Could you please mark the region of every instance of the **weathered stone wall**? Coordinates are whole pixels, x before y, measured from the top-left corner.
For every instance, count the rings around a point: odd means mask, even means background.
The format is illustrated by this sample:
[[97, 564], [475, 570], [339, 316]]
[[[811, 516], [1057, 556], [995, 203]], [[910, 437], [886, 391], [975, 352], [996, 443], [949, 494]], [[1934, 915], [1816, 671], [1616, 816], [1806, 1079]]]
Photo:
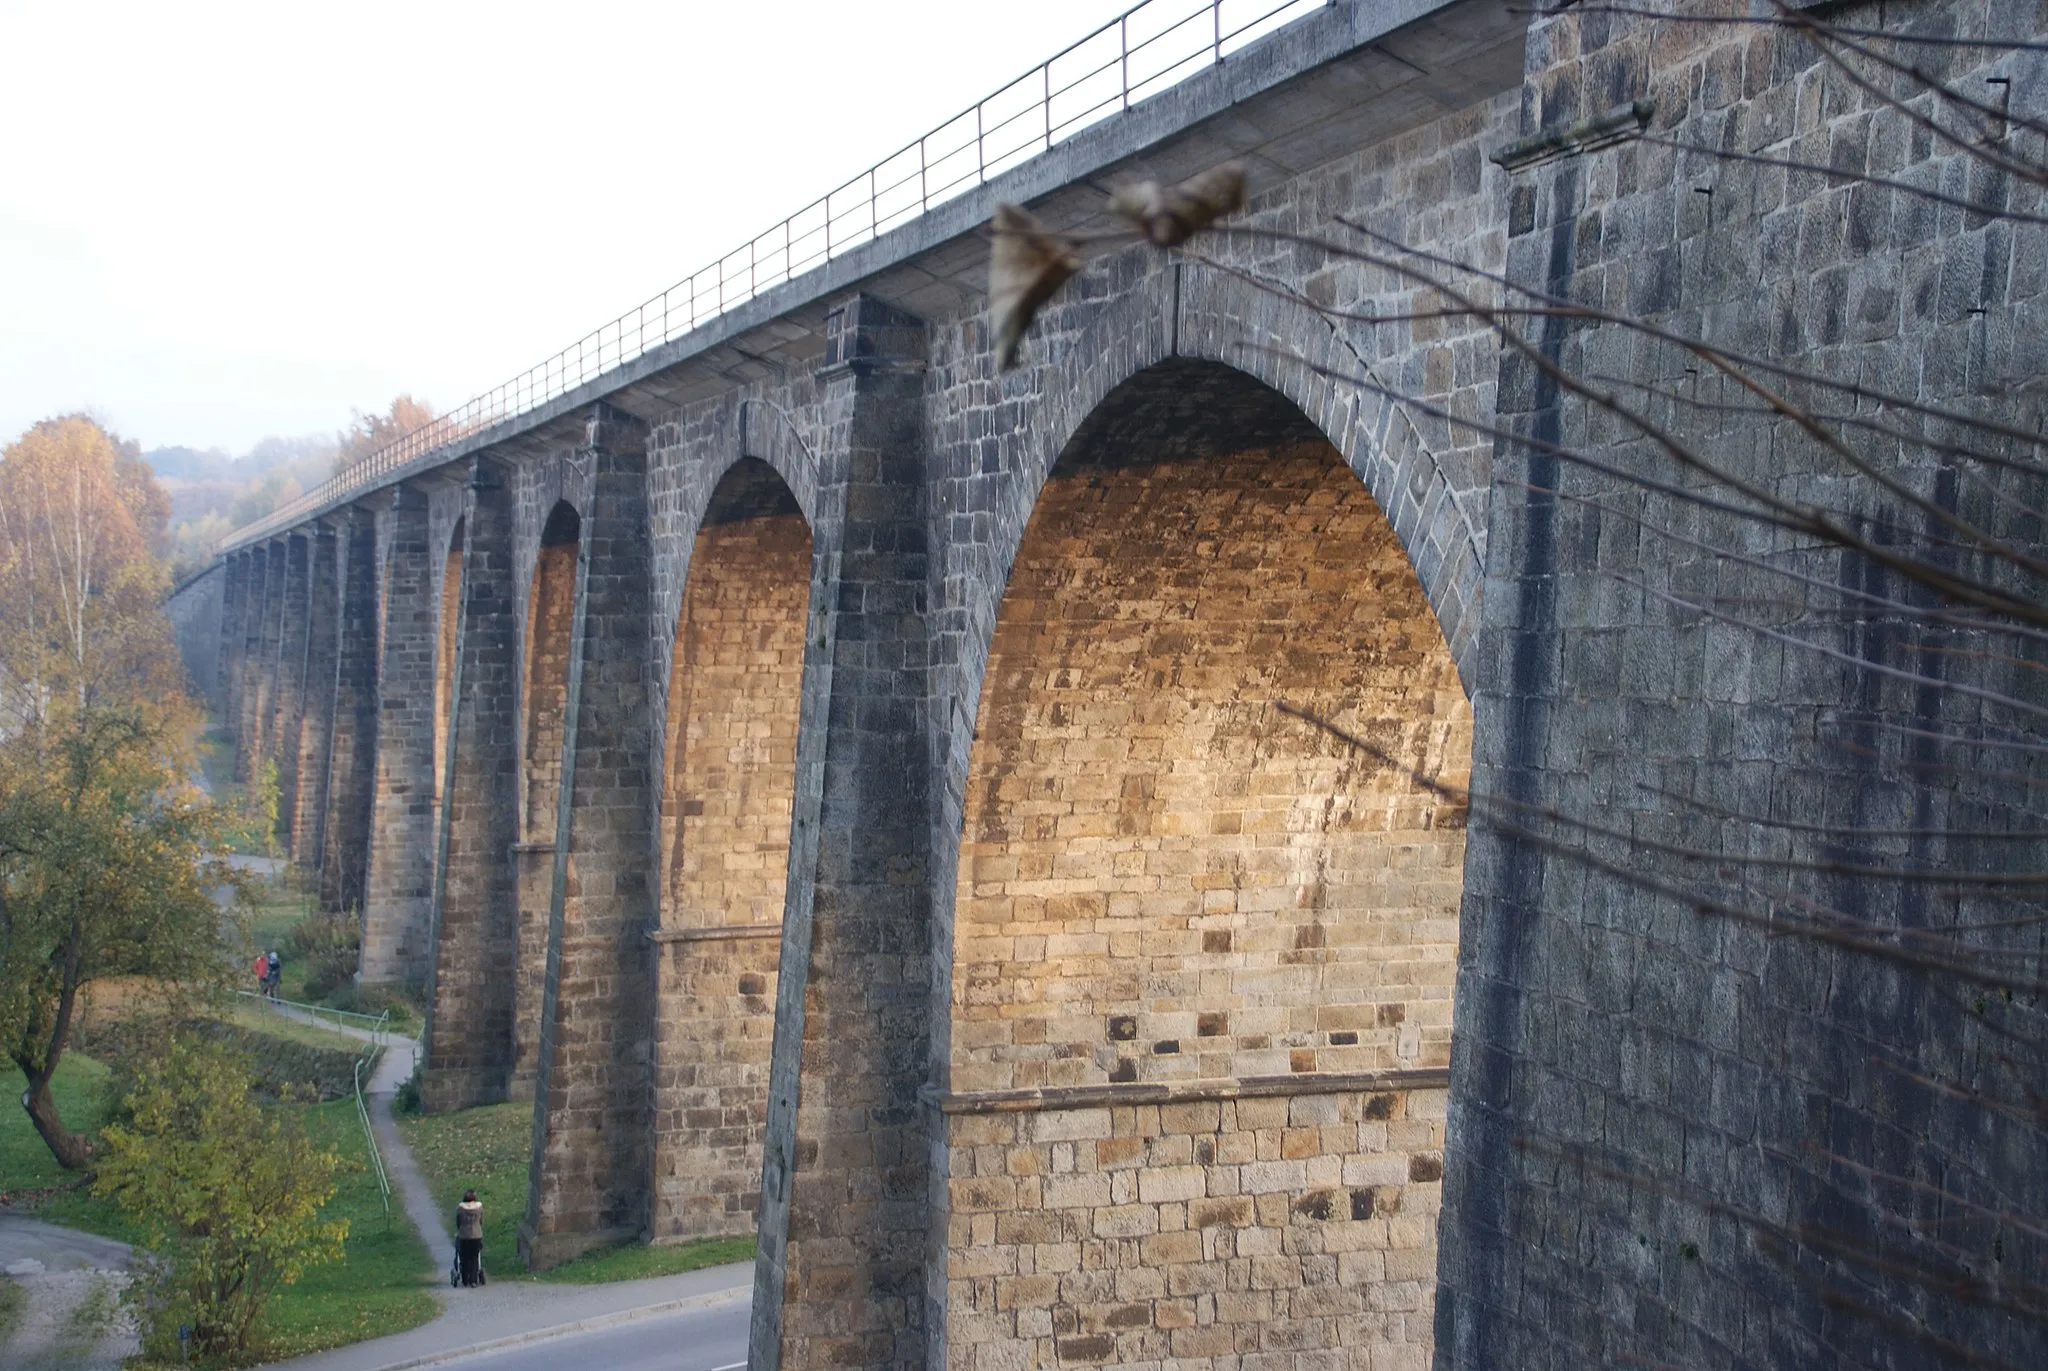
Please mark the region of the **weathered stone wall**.
[[1434, 1283], [1445, 1097], [1441, 1089], [1366, 1089], [1353, 1082], [1323, 1089], [1308, 1075], [1263, 1096], [1185, 1091], [1185, 1098], [1159, 1102], [1169, 1092], [1092, 1092], [1096, 1099], [970, 1111], [948, 1104], [952, 1175], [948, 1365], [967, 1371], [1034, 1365], [1229, 1367], [1332, 1365], [1420, 1371], [1429, 1364], [1429, 1306]]
[[342, 621], [339, 538], [332, 522], [322, 521], [309, 532], [310, 550], [303, 702], [294, 748], [298, 754], [293, 794], [288, 798], [293, 810], [294, 864], [316, 882], [326, 848], [330, 758], [336, 694], [337, 646]]
[[[2040, 677], [2001, 646], [1886, 606], [1924, 593], [1840, 546], [1676, 497], [1710, 483], [1525, 357], [1501, 361], [1502, 422], [1533, 441], [1499, 449], [1476, 705], [1475, 785], [1507, 803], [1589, 817], [1627, 842], [1562, 826], [1473, 823], [1454, 1044], [1438, 1330], [1439, 1366], [2028, 1366], [2048, 1363], [2048, 1324], [2002, 1314], [1948, 1282], [2039, 1280], [2044, 1250], [1992, 1232], [1991, 1214], [2042, 1214], [2048, 1202], [2039, 1143], [1975, 1094], [2015, 1088], [1991, 1063], [2043, 1032], [2039, 1008], [2004, 1010], [1940, 972], [1724, 916], [1729, 906], [1889, 931], [2007, 920], [1956, 887], [1936, 897], [1922, 880], [1817, 875], [1831, 863], [1948, 873], [2039, 865], [2039, 848], [1973, 846], [1963, 834], [2039, 829], [2037, 761], [1982, 740], [2039, 732], [1970, 698], [1980, 688], [2040, 703]], [[1692, 155], [1647, 139], [1528, 165], [1513, 178], [1508, 273], [1516, 283], [1842, 382], [1843, 391], [1790, 386], [1793, 402], [1918, 430], [1913, 408], [1872, 403], [1873, 390], [2039, 430], [2048, 259], [2041, 230], [1841, 176]], [[1777, 26], [1676, 23], [1572, 11], [1532, 21], [1523, 133], [1567, 129], [1640, 100], [1654, 105], [1650, 137], [1839, 169], [2039, 213], [2039, 190], [2021, 194]], [[1869, 512], [1876, 487], [1689, 355], [1615, 325], [1550, 318], [1525, 327], [1540, 355], [1580, 383], [1593, 377], [1724, 471], [1797, 503]], [[1929, 503], [2038, 551], [2038, 481], [1846, 427], [1850, 439]], [[1841, 24], [1958, 36], [2041, 36], [2036, 5], [1894, 3], [1811, 7]], [[2013, 76], [2012, 109], [2042, 109], [2013, 55], [1881, 44], [1996, 106], [1991, 76]], [[1926, 548], [1940, 528], [1931, 509], [1872, 535]], [[1930, 114], [1943, 105], [1903, 75], [1882, 85]], [[2039, 965], [2036, 926], [1992, 955]], [[1553, 457], [1558, 443], [1667, 492]], [[1693, 13], [1769, 13], [1746, 6], [1686, 3]]]
[[[1948, 1080], [1991, 1058], [1969, 1018], [1883, 968], [1717, 925], [1476, 820], [1464, 869], [1456, 1001], [1444, 995], [1456, 838], [1422, 823], [1431, 803], [1268, 725], [1277, 698], [1326, 708], [1374, 743], [1455, 783], [1463, 683], [1478, 788], [1517, 804], [1555, 804], [1707, 848], [1752, 841], [1747, 828], [1677, 824], [1659, 792], [1724, 810], [1923, 831], [1963, 802], [1931, 791], [1891, 725], [1924, 705], [1655, 599], [1655, 592], [1774, 605], [1771, 588], [1644, 531], [1673, 512], [1489, 433], [1494, 422], [1634, 468], [1654, 455], [1606, 426], [1410, 273], [1251, 232], [1326, 232], [1335, 214], [1479, 270], [1456, 279], [1483, 303], [1503, 298], [1487, 272], [1946, 404], [1987, 403], [2031, 433], [2044, 272], [2039, 233], [1881, 188], [1680, 154], [1642, 139], [1503, 168], [1489, 158], [1516, 139], [1654, 100], [1651, 132], [2031, 203], [1844, 83], [1788, 34], [1583, 13], [1535, 20], [1524, 89], [1502, 93], [1435, 71], [1423, 99], [1387, 104], [1388, 133], [1263, 188], [1202, 261], [1133, 247], [1095, 257], [1043, 312], [1016, 370], [997, 373], [979, 301], [919, 285], [921, 319], [875, 297], [817, 299], [775, 322], [768, 356], [719, 345], [620, 395], [649, 418], [645, 472], [603, 469], [604, 445], [508, 447], [520, 703], [520, 1062], [545, 1071], [528, 1239], [547, 1260], [611, 1236], [675, 1236], [695, 1199], [729, 1219], [748, 1191], [687, 1172], [727, 1113], [678, 1108], [684, 1093], [749, 1077], [755, 976], [775, 1007], [760, 1151], [757, 1365], [1420, 1365], [1431, 1341], [1439, 1366], [1904, 1364], [1753, 1245], [1735, 1210], [1783, 1224], [1871, 1220], [1870, 1194], [1811, 1160], [1807, 1143], [2038, 1213], [2039, 1171], [1982, 1113], [1871, 1072], [1872, 1050]], [[689, 835], [724, 820], [695, 782], [685, 597], [722, 593], [714, 489], [743, 462], [766, 463], [792, 491], [813, 537], [780, 906], [763, 880], [736, 898], [781, 936], [775, 965], [710, 956], [670, 922], [730, 902], [766, 827], [713, 865]], [[2026, 695], [2025, 672], [1845, 617], [1833, 602], [1787, 622], [1903, 665]], [[603, 482], [619, 542], [581, 548], [608, 580], [578, 623], [527, 588], [575, 577], [541, 532], [558, 501], [590, 517]], [[1686, 363], [1587, 322], [1531, 321], [1539, 347], [1579, 372], [1667, 384]], [[1840, 474], [1759, 423], [1682, 417], [1786, 493], [1840, 493]], [[224, 661], [258, 718], [276, 557], [246, 553]], [[2041, 1349], [1975, 1310], [1872, 1282], [1915, 1325], [2030, 1366]], [[1869, 567], [1682, 515], [1676, 526], [1833, 583], [1895, 591]], [[1232, 551], [1243, 511], [1286, 489], [1316, 497], [1266, 542]], [[1958, 785], [1982, 829], [2037, 829], [2040, 820], [1980, 777]], [[1924, 10], [1969, 31], [2015, 6], [1833, 7], [1872, 25]], [[1384, 516], [1358, 556], [1301, 528], [1370, 508]], [[1948, 55], [1959, 81], [2013, 75], [2014, 109], [2035, 110], [2025, 71]], [[1932, 467], [1910, 476], [1976, 514], [1992, 496]], [[596, 671], [602, 697], [578, 738], [567, 670]], [[1347, 627], [1396, 645], [1321, 674]], [[1446, 1206], [1440, 1287], [1427, 1279], [1439, 1164]], [[1303, 451], [1322, 452], [1325, 487], [1274, 480]], [[1103, 531], [1039, 547], [1042, 526], [1087, 517]], [[1949, 852], [1902, 838], [1884, 854], [1939, 865]]]
[[[1189, 1109], [1216, 1135], [1206, 1159], [1281, 1161], [1287, 1099], [1174, 1107], [1169, 1145], [1123, 1130], [1162, 1127], [1151, 1108], [1117, 1107], [1149, 1083], [1277, 1079], [1315, 1091], [1315, 1076], [1447, 1065], [1464, 816], [1407, 772], [1462, 790], [1470, 751], [1470, 711], [1426, 598], [1388, 522], [1327, 442], [1312, 434], [1208, 458], [1183, 455], [1186, 437], [1228, 430], [1229, 413], [1095, 430], [1078, 440], [1042, 491], [1010, 575], [977, 716], [955, 906], [950, 1092], [964, 1101], [1096, 1088], [1102, 1108], [951, 1118], [948, 1358], [956, 1366], [1033, 1356], [1126, 1363], [1252, 1351], [1427, 1348], [1433, 1230], [1413, 1223], [1389, 1289], [1335, 1287], [1336, 1265], [1317, 1241], [1217, 1247], [1202, 1229], [1267, 1210], [1333, 1213], [1328, 1191], [1342, 1173], [1382, 1163], [1405, 1174], [1407, 1154], [1376, 1158], [1361, 1149], [1358, 1094], [1316, 1096], [1353, 1130], [1340, 1139], [1310, 1129], [1286, 1137], [1283, 1162], [1246, 1190], [1235, 1167], [1204, 1174], [1187, 1136]], [[1205, 1257], [1261, 1257], [1259, 1280], [1197, 1290], [1165, 1267]], [[1142, 1159], [1179, 1169], [1119, 1176], [1090, 1164], [1077, 1181], [1072, 1142], [1137, 1167]], [[1047, 1209], [1026, 1250], [975, 1216]], [[1283, 703], [1365, 740], [1373, 755], [1281, 711]]]
[[372, 511], [356, 506], [343, 515], [338, 551], [339, 590], [337, 660], [328, 765], [328, 837], [322, 855], [319, 892], [323, 909], [335, 912], [354, 911], [360, 919], [366, 903], [369, 834], [374, 792], [381, 604], [376, 520]]
[[[1471, 718], [1452, 663], [1403, 551], [1361, 484], [1323, 441], [1174, 463], [1135, 446], [1109, 464], [1064, 466], [1045, 487], [1010, 577], [979, 709], [956, 899], [951, 1085], [955, 1092], [1448, 1064], [1455, 923], [1463, 856], [1463, 813], [1403, 774], [1408, 768], [1456, 790], [1466, 784]], [[1282, 704], [1304, 710], [1385, 752], [1375, 757], [1281, 711]]]
[[444, 660], [451, 661], [440, 849], [433, 913], [435, 958], [428, 999], [422, 1102], [430, 1112], [503, 1101], [511, 1086], [517, 982], [518, 886], [518, 704], [520, 673], [516, 647], [515, 502], [507, 467], [482, 457], [472, 463], [462, 537], [458, 622], [451, 642], [444, 631]]
[[463, 519], [458, 518], [450, 534], [440, 576], [438, 636], [434, 687], [435, 753], [434, 775], [437, 830], [439, 809], [443, 801], [452, 716], [452, 692], [456, 670], [455, 660], [461, 617], [465, 540]]
[[434, 756], [433, 682], [438, 634], [437, 549], [431, 539], [429, 495], [421, 488], [401, 485], [394, 493], [388, 520], [393, 527], [384, 590], [384, 623], [379, 660], [376, 763], [369, 842], [360, 977], [370, 983], [424, 982], [428, 967], [435, 838], [432, 771]]
[[734, 511], [697, 534], [675, 639], [668, 692], [668, 778], [663, 805], [663, 850], [655, 1121], [655, 1238], [751, 1233], [758, 1201], [777, 961], [785, 896], [812, 549], [808, 527], [778, 479], [773, 489], [789, 513]]
[[264, 758], [264, 729], [274, 690], [275, 639], [269, 636], [282, 595], [282, 564], [275, 541], [259, 545], [251, 552], [251, 591], [245, 622], [235, 779], [248, 784], [262, 774]]
[[271, 718], [265, 732], [269, 754], [277, 769], [278, 794], [276, 836], [286, 854], [296, 859], [299, 854], [298, 814], [299, 772], [311, 611], [311, 538], [302, 532], [284, 539], [286, 575], [281, 610], [277, 660], [272, 672], [276, 683]]
[[565, 501], [549, 512], [533, 557], [524, 616], [524, 663], [521, 696], [520, 830], [515, 852], [518, 897], [513, 1092], [520, 1097], [530, 1093], [537, 1071], [547, 954], [548, 922], [557, 853], [557, 801], [561, 783], [570, 650], [572, 642], [580, 519]]
[[564, 775], [556, 816], [556, 859], [550, 904], [536, 1094], [535, 1144], [527, 1215], [518, 1235], [521, 1254], [530, 1266], [544, 1268], [598, 1245], [646, 1236], [650, 1203], [655, 951], [647, 936], [658, 909], [655, 846], [660, 722], [651, 707], [651, 630], [645, 429], [624, 414], [599, 405], [587, 428], [593, 476], [578, 566], [563, 738]]

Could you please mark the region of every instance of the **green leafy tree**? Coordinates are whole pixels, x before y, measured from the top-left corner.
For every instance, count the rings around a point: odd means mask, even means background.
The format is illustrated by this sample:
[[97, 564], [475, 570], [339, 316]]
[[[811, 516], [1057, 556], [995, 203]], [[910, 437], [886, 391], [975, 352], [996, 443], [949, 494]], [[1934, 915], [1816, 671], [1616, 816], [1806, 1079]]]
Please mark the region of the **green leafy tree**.
[[82, 990], [101, 977], [143, 975], [167, 990], [198, 988], [226, 974], [222, 916], [209, 891], [232, 877], [206, 856], [217, 844], [218, 815], [190, 783], [198, 719], [161, 605], [168, 582], [161, 556], [168, 503], [136, 453], [87, 417], [70, 416], [38, 423], [0, 452], [0, 1047], [28, 1078], [22, 1104], [60, 1164], [75, 1169], [90, 1165], [91, 1143], [64, 1125], [49, 1084], [71, 1041]]
[[49, 1086], [74, 1033], [81, 992], [94, 981], [113, 976], [147, 975], [165, 986], [195, 990], [220, 979], [227, 963], [222, 915], [211, 890], [235, 876], [209, 857], [218, 815], [171, 766], [158, 727], [136, 710], [97, 706], [77, 714], [52, 738], [16, 739], [0, 750], [0, 1045], [28, 1079], [22, 1105], [60, 1165], [76, 1170], [90, 1164], [92, 1143], [69, 1129], [58, 1114]]
[[252, 1074], [248, 1061], [222, 1046], [175, 1034], [156, 1057], [139, 1068], [124, 1101], [126, 1119], [107, 1126], [95, 1192], [110, 1197], [141, 1226], [160, 1263], [147, 1299], [150, 1350], [175, 1354], [179, 1326], [191, 1328], [192, 1350], [203, 1363], [230, 1364], [245, 1361], [254, 1350], [254, 1329], [267, 1299], [311, 1267], [340, 1258], [349, 1224], [320, 1217], [348, 1163], [336, 1150], [311, 1140], [294, 1111], [261, 1104], [251, 1090]]

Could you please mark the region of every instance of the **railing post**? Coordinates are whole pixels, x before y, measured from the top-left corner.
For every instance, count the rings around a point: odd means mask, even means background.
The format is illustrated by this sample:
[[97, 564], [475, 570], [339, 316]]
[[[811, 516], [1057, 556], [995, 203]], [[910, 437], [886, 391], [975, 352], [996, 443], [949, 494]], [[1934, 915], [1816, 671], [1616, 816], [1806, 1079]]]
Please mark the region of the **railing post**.
[[1041, 109], [1043, 124], [1043, 150], [1050, 150], [1052, 128], [1050, 106], [1050, 59], [1041, 65], [1042, 86]]
[[1124, 111], [1128, 111], [1130, 103], [1128, 24], [1128, 11], [1119, 20], [1121, 106]]

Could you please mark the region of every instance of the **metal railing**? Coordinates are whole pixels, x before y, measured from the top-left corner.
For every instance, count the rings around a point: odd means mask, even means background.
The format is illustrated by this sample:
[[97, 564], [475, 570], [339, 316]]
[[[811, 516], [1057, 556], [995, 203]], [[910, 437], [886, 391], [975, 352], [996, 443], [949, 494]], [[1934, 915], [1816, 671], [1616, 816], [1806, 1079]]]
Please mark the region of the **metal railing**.
[[221, 550], [291, 527], [309, 513], [367, 487], [433, 451], [551, 401], [761, 294], [872, 240], [1223, 60], [1226, 56], [1334, 0], [1144, 0], [1022, 76], [721, 258], [514, 378], [375, 452], [329, 481], [221, 541]]
[[365, 1062], [369, 1059], [367, 1055], [356, 1060], [354, 1076], [355, 1100], [359, 1119], [365, 1135], [366, 1144], [380, 1192], [386, 1217], [390, 1214], [391, 1186], [375, 1135], [362, 1087], [361, 1074]]
[[258, 992], [236, 989], [233, 994], [275, 1008], [290, 1008], [315, 1017], [325, 1016], [333, 1019], [338, 1027], [350, 1027], [369, 1034], [368, 1043], [380, 1048], [388, 1045], [390, 1013], [388, 1009], [376, 1015], [267, 996]]

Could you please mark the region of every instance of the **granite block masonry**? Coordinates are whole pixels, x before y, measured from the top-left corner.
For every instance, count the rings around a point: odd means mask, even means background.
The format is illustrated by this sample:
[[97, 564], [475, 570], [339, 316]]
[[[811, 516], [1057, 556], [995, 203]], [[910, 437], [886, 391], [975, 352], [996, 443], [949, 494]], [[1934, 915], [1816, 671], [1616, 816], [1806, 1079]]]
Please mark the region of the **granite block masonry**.
[[430, 1113], [507, 1099], [512, 1067], [518, 897], [516, 870], [507, 857], [518, 836], [518, 672], [513, 494], [507, 469], [489, 457], [472, 463], [462, 529], [460, 591], [452, 604], [444, 589], [443, 618], [456, 618], [454, 630], [442, 632], [447, 732], [444, 742], [440, 845], [433, 909], [433, 946], [444, 951], [431, 964], [422, 1097]]
[[421, 983], [428, 971], [434, 848], [434, 676], [439, 606], [432, 577], [428, 495], [416, 486], [400, 486], [393, 494], [388, 515], [392, 524], [379, 661], [376, 764], [363, 921], [361, 979], [368, 983]]
[[376, 518], [371, 510], [357, 507], [339, 516], [336, 668], [330, 733], [327, 742], [327, 837], [322, 849], [319, 882], [321, 908], [334, 913], [353, 912], [360, 921], [366, 896], [377, 745], [378, 611], [380, 604]]
[[[1903, 687], [1856, 696], [1859, 760], [1830, 744], [1845, 698], [1837, 675], [1617, 585], [1754, 596], [1723, 560], [1648, 537], [1638, 494], [1542, 454], [1568, 443], [1623, 471], [1644, 458], [1541, 370], [1399, 266], [1304, 248], [1338, 216], [1506, 281], [1970, 409], [2036, 429], [2043, 230], [1808, 174], [1680, 155], [1670, 140], [1832, 164], [1976, 196], [1968, 165], [1783, 31], [1510, 8], [1492, 0], [1337, 0], [891, 231], [524, 416], [471, 434], [335, 508], [337, 594], [313, 598], [338, 619], [329, 746], [322, 899], [369, 912], [363, 976], [431, 985], [430, 1106], [531, 1098], [536, 1129], [522, 1250], [542, 1266], [607, 1242], [757, 1234], [752, 1366], [1253, 1368], [1882, 1364], [1901, 1345], [1850, 1321], [1724, 1216], [1878, 1223], [1875, 1200], [1811, 1157], [1817, 1135], [1855, 1166], [1967, 1179], [2039, 1214], [2041, 1176], [1975, 1147], [1968, 1104], [1903, 1096], [1873, 1056], [1916, 1069], [1988, 1049], [1970, 1015], [1864, 963], [1708, 924], [1458, 803], [1465, 784], [1518, 805], [1602, 806], [1619, 828], [1666, 822], [1672, 793], [1727, 812], [1823, 813], [1905, 830], [1975, 812], [1985, 827], [2039, 828], [2026, 803], [1965, 777], [1926, 785], [1923, 814], [1888, 770], [1922, 706]], [[1082, 228], [1115, 180], [1190, 174], [1235, 155], [1253, 167], [1248, 207], [1197, 256], [1105, 246], [1044, 309], [1014, 370], [998, 371], [983, 310], [980, 225], [1000, 198]], [[265, 528], [225, 556], [212, 654], [245, 776], [269, 754], [291, 531]], [[1537, 354], [1586, 372], [1653, 382], [1671, 360], [1604, 324], [1532, 322]], [[2015, 1366], [2048, 1359], [2038, 1333], [1971, 1305], [1900, 1299], [1901, 1317]], [[2031, 8], [1894, 3], [1831, 7], [1844, 22], [2042, 37]], [[1832, 470], [1787, 467], [1768, 424], [1680, 413], [1784, 494], [1834, 488]], [[1861, 574], [1760, 538], [1742, 556], [1789, 557], [1822, 588]], [[1958, 50], [1955, 81], [2013, 74]]]

